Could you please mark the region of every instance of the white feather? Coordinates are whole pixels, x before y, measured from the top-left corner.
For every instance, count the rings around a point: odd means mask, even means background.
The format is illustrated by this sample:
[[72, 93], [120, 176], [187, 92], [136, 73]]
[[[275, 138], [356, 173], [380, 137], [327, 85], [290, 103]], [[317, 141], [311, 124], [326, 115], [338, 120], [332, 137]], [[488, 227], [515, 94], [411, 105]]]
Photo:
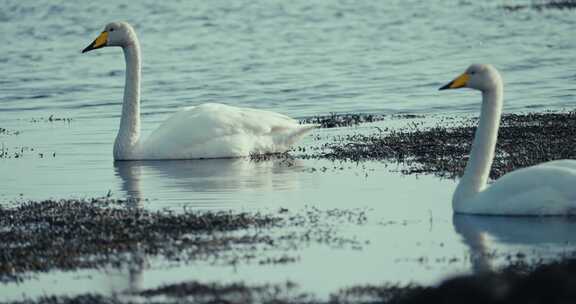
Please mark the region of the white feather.
[[174, 159], [234, 157], [245, 156], [251, 153], [274, 153], [286, 151], [309, 130], [316, 126], [310, 125], [300, 125], [296, 120], [284, 115], [267, 111], [245, 108], [234, 107], [221, 104], [203, 104], [199, 106], [186, 108], [171, 116], [142, 143], [137, 153], [142, 159]]

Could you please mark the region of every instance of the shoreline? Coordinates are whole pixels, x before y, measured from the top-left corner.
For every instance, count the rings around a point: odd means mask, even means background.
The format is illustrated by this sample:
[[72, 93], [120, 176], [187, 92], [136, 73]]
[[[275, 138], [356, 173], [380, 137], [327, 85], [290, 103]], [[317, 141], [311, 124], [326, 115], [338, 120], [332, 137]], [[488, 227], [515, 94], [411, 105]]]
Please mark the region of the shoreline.
[[[297, 147], [296, 151], [311, 150], [311, 153], [304, 152], [292, 157], [298, 159], [325, 159], [335, 161], [355, 162], [372, 161], [387, 161], [404, 165], [403, 174], [432, 174], [442, 178], [456, 179], [464, 171], [477, 123], [477, 117], [465, 118], [454, 116], [442, 116], [431, 126], [425, 126], [427, 121], [425, 116], [399, 116], [412, 122], [408, 126], [399, 128], [378, 129], [370, 133], [362, 132], [328, 137], [322, 145], [303, 149]], [[495, 156], [490, 175], [490, 179], [496, 179], [509, 172], [548, 161], [563, 159], [576, 159], [576, 150], [569, 148], [576, 146], [576, 112], [535, 112], [522, 114], [504, 114], [501, 119]], [[329, 116], [312, 119], [329, 128], [336, 126], [358, 126], [364, 123], [384, 120], [394, 118], [367, 114], [366, 118], [360, 114], [345, 114], [341, 116]]]
[[[0, 285], [34, 279], [35, 273], [101, 268], [131, 264], [124, 255], [136, 251], [180, 264], [188, 261], [209, 261], [218, 265], [299, 263], [299, 255], [289, 249], [304, 247], [311, 243], [363, 248], [357, 238], [337, 233], [338, 221], [361, 226], [366, 220], [366, 210], [296, 210], [282, 208], [272, 213], [184, 211], [181, 213], [150, 211], [138, 207], [138, 201], [115, 200], [110, 198], [19, 202], [10, 207], [0, 205], [0, 232], [6, 241], [1, 245]], [[344, 129], [349, 135], [318, 134], [320, 144], [306, 150], [271, 156], [256, 155], [250, 158], [254, 161], [267, 161], [278, 157], [290, 165], [290, 159], [328, 159], [336, 162], [393, 161], [407, 166], [403, 174], [432, 174], [442, 178], [455, 178], [463, 170], [477, 118], [447, 117], [425, 127], [428, 116], [386, 117], [384, 119], [405, 119], [410, 122], [407, 127], [380, 129], [362, 127], [379, 121], [356, 114], [352, 120], [341, 120], [348, 126], [358, 126]], [[133, 296], [157, 303], [157, 295], [168, 302], [207, 303], [211, 301], [234, 301], [234, 296], [250, 302], [274, 302], [274, 303], [362, 303], [367, 298], [380, 303], [421, 303], [414, 299], [423, 294], [431, 298], [445, 289], [419, 285], [398, 286], [398, 285], [353, 286], [329, 295], [332, 300], [316, 300], [314, 295], [298, 291], [298, 283], [287, 282], [283, 285], [248, 285], [241, 281], [229, 284], [201, 281], [164, 285], [155, 289], [146, 289]], [[572, 112], [504, 115], [491, 179], [518, 168], [557, 158], [576, 158], [572, 149], [576, 138], [576, 115]], [[536, 272], [535, 268], [573, 263], [570, 255], [544, 265], [543, 262], [511, 260], [509, 267], [491, 273], [497, 282], [507, 279], [509, 273], [519, 269], [510, 287], [525, 279], [522, 276]], [[59, 303], [95, 302], [95, 303], [131, 303], [133, 301], [91, 293], [71, 297], [57, 295], [9, 303]], [[485, 275], [461, 277], [465, 282], [488, 280]], [[185, 297], [209, 299], [206, 302], [196, 302]], [[265, 251], [271, 254], [265, 257], [257, 256]], [[326, 126], [334, 126], [338, 123], [327, 121]]]

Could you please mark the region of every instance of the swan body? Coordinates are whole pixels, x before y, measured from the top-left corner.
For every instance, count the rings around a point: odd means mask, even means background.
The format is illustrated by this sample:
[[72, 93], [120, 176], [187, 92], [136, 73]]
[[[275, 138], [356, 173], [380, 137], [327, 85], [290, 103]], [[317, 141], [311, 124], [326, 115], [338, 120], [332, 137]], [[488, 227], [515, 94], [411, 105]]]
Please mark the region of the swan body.
[[440, 89], [453, 89], [466, 87], [482, 91], [482, 104], [478, 127], [475, 134], [471, 153], [463, 175], [454, 193], [452, 202], [454, 213], [490, 215], [515, 215], [519, 216], [562, 215], [576, 214], [576, 160], [560, 160], [552, 161], [510, 172], [487, 186], [488, 178], [494, 155], [503, 102], [503, 85], [500, 74], [492, 65], [473, 64], [463, 74]]
[[102, 33], [88, 46], [82, 52], [86, 52], [103, 47], [112, 46], [122, 47], [126, 63], [126, 78], [120, 126], [114, 145], [113, 154], [115, 160], [186, 159], [237, 157], [247, 156], [252, 153], [277, 153], [286, 151], [316, 125], [300, 125], [296, 120], [281, 114], [268, 111], [236, 107], [220, 104], [206, 104], [184, 108], [171, 116], [145, 140], [140, 139], [140, 80], [141, 70], [140, 47], [135, 31], [127, 22], [112, 22], [107, 25]]
[[[315, 126], [306, 125], [302, 126], [298, 122], [287, 116], [273, 112], [254, 109], [234, 107], [221, 104], [213, 104], [209, 103], [183, 109], [170, 117], [144, 141], [140, 149], [141, 154], [146, 158], [161, 159], [185, 159], [192, 155], [196, 158], [217, 158], [247, 156], [251, 153], [267, 153], [284, 152], [303, 135]], [[182, 136], [181, 130], [201, 130], [201, 132], [190, 132]]]

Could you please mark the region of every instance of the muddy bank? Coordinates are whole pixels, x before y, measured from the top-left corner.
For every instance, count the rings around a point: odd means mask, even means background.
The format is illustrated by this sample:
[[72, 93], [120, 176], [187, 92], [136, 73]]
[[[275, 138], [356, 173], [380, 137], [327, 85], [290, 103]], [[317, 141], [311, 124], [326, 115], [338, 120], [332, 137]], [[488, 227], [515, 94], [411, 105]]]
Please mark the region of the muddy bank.
[[[340, 161], [360, 162], [365, 161], [390, 161], [404, 164], [402, 172], [408, 174], [431, 173], [442, 177], [453, 178], [462, 174], [467, 160], [477, 123], [477, 119], [464, 119], [452, 117], [444, 117], [433, 127], [423, 127], [424, 124], [416, 119], [406, 127], [397, 129], [380, 129], [370, 134], [352, 134], [332, 137], [320, 146], [309, 148], [297, 157], [306, 158], [319, 158]], [[529, 114], [509, 114], [502, 117], [495, 157], [490, 176], [496, 178], [510, 171], [556, 159], [576, 159], [576, 152], [573, 148], [576, 144], [576, 113], [531, 113]]]
[[97, 269], [104, 267], [119, 267], [130, 263], [134, 256], [159, 256], [169, 261], [182, 262], [202, 261], [217, 264], [255, 263], [262, 264], [279, 264], [296, 262], [299, 257], [294, 250], [310, 243], [322, 244], [331, 248], [346, 247], [362, 247], [362, 242], [353, 237], [341, 237], [338, 232], [339, 225], [343, 223], [362, 224], [367, 218], [364, 210], [332, 210], [324, 211], [308, 208], [294, 212], [283, 209], [268, 214], [239, 212], [159, 211], [150, 211], [139, 208], [138, 202], [99, 198], [87, 200], [70, 200], [31, 202], [22, 203], [12, 208], [0, 207], [0, 282], [18, 281], [33, 277], [34, 273], [55, 270]]
[[299, 291], [300, 286], [291, 282], [280, 284], [248, 285], [242, 282], [225, 284], [192, 281], [168, 285], [124, 295], [122, 298], [89, 294], [72, 297], [47, 297], [10, 303], [126, 303], [281, 303], [292, 304], [331, 303], [335, 304], [346, 303], [364, 303], [405, 304], [436, 303], [456, 304], [465, 303], [499, 304], [526, 303], [573, 303], [576, 299], [576, 259], [568, 259], [547, 264], [512, 264], [496, 272], [461, 276], [447, 279], [436, 287], [430, 287], [414, 285], [399, 285], [393, 284], [352, 286], [332, 293], [328, 299], [320, 300], [313, 295]]

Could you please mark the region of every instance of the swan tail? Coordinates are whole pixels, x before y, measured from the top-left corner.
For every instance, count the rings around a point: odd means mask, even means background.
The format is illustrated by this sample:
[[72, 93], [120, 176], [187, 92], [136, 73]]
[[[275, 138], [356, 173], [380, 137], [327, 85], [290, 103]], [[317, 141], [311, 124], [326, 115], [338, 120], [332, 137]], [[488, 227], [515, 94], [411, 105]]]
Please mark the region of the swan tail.
[[301, 139], [305, 135], [309, 132], [321, 126], [319, 125], [302, 125], [301, 127], [297, 129], [294, 133], [291, 134], [289, 138], [290, 144], [292, 144]]
[[287, 139], [287, 145], [289, 146], [294, 144], [307, 134], [307, 133], [316, 128], [320, 127], [320, 125], [316, 124], [309, 124], [305, 125], [302, 125], [294, 132], [289, 135]]

